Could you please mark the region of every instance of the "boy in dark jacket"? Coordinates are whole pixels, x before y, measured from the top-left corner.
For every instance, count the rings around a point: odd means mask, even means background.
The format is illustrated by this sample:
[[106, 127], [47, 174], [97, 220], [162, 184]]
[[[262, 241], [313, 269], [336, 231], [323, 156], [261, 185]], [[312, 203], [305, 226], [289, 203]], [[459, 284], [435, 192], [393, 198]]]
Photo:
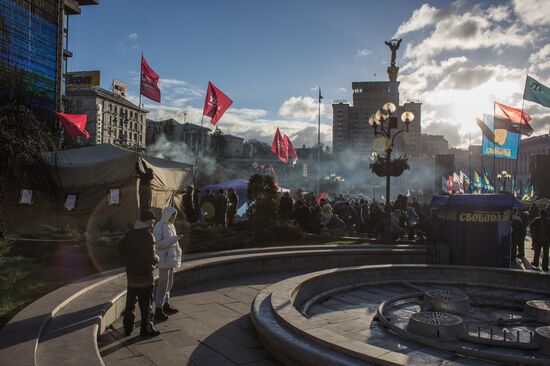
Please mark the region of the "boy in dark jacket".
[[151, 229], [155, 222], [155, 216], [149, 211], [143, 211], [140, 216], [140, 220], [136, 221], [134, 228], [127, 232], [123, 240], [119, 245], [119, 249], [126, 267], [127, 277], [127, 292], [126, 303], [123, 320], [125, 334], [128, 336], [133, 332], [135, 319], [134, 310], [137, 297], [141, 314], [141, 336], [155, 336], [161, 333], [154, 329], [151, 319], [152, 313], [151, 301], [154, 282], [153, 273], [154, 266], [158, 263], [158, 257], [155, 253], [155, 240], [153, 235]]

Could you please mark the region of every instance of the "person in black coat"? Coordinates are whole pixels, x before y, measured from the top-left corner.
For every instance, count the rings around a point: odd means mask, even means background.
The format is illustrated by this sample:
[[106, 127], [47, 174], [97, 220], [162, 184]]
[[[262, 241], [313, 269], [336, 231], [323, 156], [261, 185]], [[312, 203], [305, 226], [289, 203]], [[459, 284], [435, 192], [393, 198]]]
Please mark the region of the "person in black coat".
[[534, 245], [534, 256], [532, 265], [538, 268], [541, 251], [542, 251], [542, 270], [547, 272], [549, 269], [548, 265], [549, 257], [550, 235], [550, 219], [548, 219], [546, 210], [542, 209], [544, 210], [540, 210], [539, 216], [532, 221], [530, 225], [532, 234], [535, 240]]
[[289, 192], [284, 192], [281, 198], [280, 197], [278, 212], [279, 218], [281, 221], [285, 221], [291, 219], [294, 206], [293, 200], [290, 196]]
[[512, 254], [513, 258], [523, 258], [525, 253], [524, 252], [524, 241], [526, 234], [526, 228], [521, 218], [518, 214], [517, 209], [514, 209], [512, 216], [511, 224], [512, 228]]
[[152, 315], [152, 309], [151, 302], [154, 283], [153, 270], [159, 259], [155, 252], [155, 240], [153, 235], [151, 229], [155, 221], [154, 215], [149, 211], [143, 211], [140, 216], [140, 220], [137, 220], [133, 229], [129, 230], [119, 245], [119, 249], [126, 268], [127, 278], [127, 289], [126, 302], [123, 320], [125, 334], [128, 336], [133, 332], [135, 319], [134, 310], [136, 299], [139, 304], [141, 315], [141, 336], [155, 336], [161, 333], [154, 329], [151, 319]]

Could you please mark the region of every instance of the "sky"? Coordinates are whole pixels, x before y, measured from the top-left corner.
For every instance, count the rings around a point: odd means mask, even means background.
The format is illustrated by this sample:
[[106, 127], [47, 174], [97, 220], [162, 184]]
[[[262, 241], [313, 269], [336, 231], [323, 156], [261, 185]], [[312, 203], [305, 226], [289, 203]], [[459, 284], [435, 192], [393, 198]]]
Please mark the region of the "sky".
[[[481, 135], [474, 119], [492, 111], [495, 100], [521, 109], [526, 73], [550, 87], [550, 0], [469, 1], [363, 0], [208, 0], [102, 0], [98, 6], [83, 6], [81, 15], [70, 17], [69, 49], [75, 54], [69, 64], [69, 71], [101, 70], [101, 86], [109, 89], [113, 78], [128, 82], [130, 99], [137, 104], [139, 92], [139, 64], [142, 51], [150, 66], [160, 75], [161, 104], [142, 98], [151, 120], [172, 118], [183, 123], [185, 111], [188, 122], [200, 124], [207, 83], [211, 81], [235, 102], [217, 125], [224, 133], [271, 142], [277, 126], [294, 141], [295, 146], [311, 146], [317, 141], [318, 87], [322, 89], [321, 122], [321, 140], [332, 146], [332, 104], [334, 100], [352, 100], [351, 83], [355, 81], [388, 80], [386, 69], [390, 59], [390, 52], [384, 42], [393, 38], [403, 38], [397, 54], [401, 102], [418, 98], [422, 103], [422, 133], [444, 135], [452, 146], [465, 147], [471, 135], [472, 143], [480, 143]], [[549, 133], [550, 125], [550, 109], [525, 101], [525, 110], [533, 116], [532, 125], [537, 134]]]

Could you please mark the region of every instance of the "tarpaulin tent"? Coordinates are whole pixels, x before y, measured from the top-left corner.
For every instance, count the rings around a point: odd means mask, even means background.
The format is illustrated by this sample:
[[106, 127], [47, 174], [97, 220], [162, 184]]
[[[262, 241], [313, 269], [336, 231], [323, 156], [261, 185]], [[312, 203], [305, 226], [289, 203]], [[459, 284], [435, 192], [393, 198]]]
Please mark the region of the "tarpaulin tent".
[[232, 180], [215, 184], [209, 185], [201, 189], [201, 195], [205, 195], [207, 190], [210, 190], [213, 194], [220, 189], [228, 190], [231, 188], [233, 188], [239, 198], [239, 207], [237, 208], [238, 216], [242, 218], [244, 217], [243, 210], [238, 210], [247, 203], [247, 193], [249, 181], [241, 179]]
[[115, 145], [106, 144], [60, 151], [44, 154], [43, 158], [50, 167], [53, 174], [59, 179], [60, 187], [58, 192], [49, 192], [27, 186], [21, 186], [18, 192], [10, 192], [11, 199], [4, 200], [4, 212], [11, 213], [4, 216], [8, 230], [13, 232], [24, 233], [41, 231], [43, 225], [59, 227], [68, 226], [84, 230], [106, 229], [111, 230], [125, 230], [135, 221], [139, 214], [139, 186], [140, 174], [149, 169], [153, 170], [150, 184], [151, 200], [151, 210], [159, 217], [161, 208], [171, 205], [180, 208], [183, 191], [187, 185], [191, 184], [192, 176], [192, 165], [151, 157]]
[[511, 212], [513, 207], [519, 207], [521, 203], [510, 194], [460, 194], [462, 195], [441, 196], [432, 198], [432, 206], [438, 209], [439, 215], [444, 221], [445, 240], [450, 246], [450, 264], [497, 267], [509, 267], [510, 261], [511, 237]]

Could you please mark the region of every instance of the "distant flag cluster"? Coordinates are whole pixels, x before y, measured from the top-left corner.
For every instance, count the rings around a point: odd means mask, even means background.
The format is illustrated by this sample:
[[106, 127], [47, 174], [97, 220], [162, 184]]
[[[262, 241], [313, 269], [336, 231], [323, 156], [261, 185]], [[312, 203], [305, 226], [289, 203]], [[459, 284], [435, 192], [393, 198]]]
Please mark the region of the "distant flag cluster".
[[285, 133], [284, 137], [283, 137], [278, 127], [277, 129], [272, 143], [271, 150], [273, 153], [278, 155], [279, 160], [285, 164], [287, 164], [291, 158], [296, 162], [298, 160], [298, 156], [289, 137]]
[[450, 194], [477, 193], [491, 193], [495, 192], [495, 188], [490, 179], [488, 172], [484, 169], [483, 174], [479, 174], [475, 169], [473, 172], [473, 177], [471, 178], [462, 171], [458, 173], [454, 172], [453, 174], [446, 177], [445, 176], [441, 177], [441, 188], [442, 192]]

